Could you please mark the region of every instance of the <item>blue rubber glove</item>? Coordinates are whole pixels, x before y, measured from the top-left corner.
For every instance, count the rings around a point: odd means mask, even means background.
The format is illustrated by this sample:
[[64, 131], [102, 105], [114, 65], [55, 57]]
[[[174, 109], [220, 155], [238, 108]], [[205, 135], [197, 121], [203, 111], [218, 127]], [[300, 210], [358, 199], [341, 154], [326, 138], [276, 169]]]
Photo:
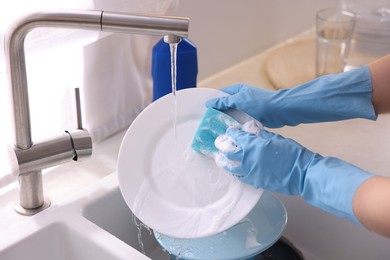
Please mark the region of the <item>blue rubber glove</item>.
[[356, 118], [362, 118], [374, 120], [377, 118], [371, 100], [372, 92], [371, 75], [367, 66], [343, 73], [323, 76], [307, 83], [290, 89], [284, 89], [276, 91], [271, 91], [245, 85], [246, 84], [239, 84], [220, 89], [231, 95], [207, 101], [206, 106], [215, 108], [219, 110], [237, 109], [245, 112], [262, 123], [265, 127], [274, 128], [281, 127], [286, 125], [293, 126], [303, 123], [309, 123], [335, 121]]
[[352, 206], [352, 202], [355, 192], [361, 183], [373, 175], [359, 168], [339, 159], [332, 157], [324, 157], [305, 148], [296, 142], [265, 130], [261, 130], [259, 135], [251, 134], [241, 130], [235, 129], [228, 129], [227, 133], [237, 145], [237, 150], [223, 153], [227, 159], [234, 161], [239, 162], [238, 166], [234, 167], [225, 166], [225, 169], [231, 172], [242, 181], [257, 188], [261, 188], [280, 193], [290, 195], [300, 195], [309, 203], [328, 212], [360, 224], [353, 212]]

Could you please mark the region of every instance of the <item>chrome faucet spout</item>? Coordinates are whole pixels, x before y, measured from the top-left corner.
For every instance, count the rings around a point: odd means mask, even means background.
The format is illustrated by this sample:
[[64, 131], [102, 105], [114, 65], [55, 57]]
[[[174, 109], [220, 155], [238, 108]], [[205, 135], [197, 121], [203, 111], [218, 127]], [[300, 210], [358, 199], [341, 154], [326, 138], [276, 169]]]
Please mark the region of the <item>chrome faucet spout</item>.
[[161, 35], [176, 41], [188, 36], [189, 19], [185, 17], [176, 17], [145, 15], [137, 15], [102, 11], [62, 10], [60, 11], [43, 11], [29, 14], [21, 18], [11, 25], [5, 36], [5, 53], [8, 82], [11, 94], [13, 118], [14, 148], [19, 165], [19, 194], [20, 202], [16, 209], [21, 213], [30, 215], [38, 212], [49, 205], [45, 200], [43, 194], [41, 170], [47, 167], [55, 165], [71, 160], [77, 160], [92, 155], [92, 141], [86, 129], [80, 129], [65, 131], [52, 137], [33, 143], [31, 135], [31, 130], [28, 89], [24, 48], [24, 40], [28, 33], [35, 28], [45, 27], [78, 29], [133, 34]]

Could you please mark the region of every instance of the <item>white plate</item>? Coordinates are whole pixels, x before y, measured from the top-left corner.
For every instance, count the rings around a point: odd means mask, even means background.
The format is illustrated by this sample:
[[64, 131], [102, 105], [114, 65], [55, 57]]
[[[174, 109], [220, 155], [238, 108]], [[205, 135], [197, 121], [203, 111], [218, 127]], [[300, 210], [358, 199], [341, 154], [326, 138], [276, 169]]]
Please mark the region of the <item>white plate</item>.
[[206, 111], [205, 102], [209, 99], [222, 96], [226, 94], [218, 90], [202, 88], [193, 88], [176, 91], [176, 98], [171, 94], [161, 98], [150, 105], [137, 117], [129, 128], [122, 142], [118, 159], [118, 174], [120, 190], [127, 204], [133, 213], [145, 224], [160, 233], [179, 238], [197, 238], [216, 234], [233, 226], [248, 214], [260, 198], [263, 190], [254, 188], [239, 181], [222, 168], [217, 167], [214, 161], [192, 150], [190, 146], [195, 133], [203, 116]]

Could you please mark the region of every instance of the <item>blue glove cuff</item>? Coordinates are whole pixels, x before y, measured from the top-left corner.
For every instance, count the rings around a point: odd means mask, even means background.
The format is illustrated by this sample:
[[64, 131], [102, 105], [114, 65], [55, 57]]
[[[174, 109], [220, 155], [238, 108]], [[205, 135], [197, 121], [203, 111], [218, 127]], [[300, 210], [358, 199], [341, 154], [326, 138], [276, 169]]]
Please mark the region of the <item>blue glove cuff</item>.
[[301, 123], [327, 122], [358, 118], [376, 120], [377, 116], [374, 109], [371, 99], [372, 95], [372, 87], [371, 74], [367, 66], [341, 73], [323, 76], [302, 85], [289, 89], [280, 90], [274, 93], [270, 100], [272, 104], [268, 106], [275, 109], [269, 113], [278, 114], [269, 120], [272, 122], [266, 122], [268, 127], [280, 127], [280, 121], [287, 125], [294, 126]]
[[324, 158], [318, 155], [316, 155], [307, 169], [305, 181], [301, 195], [307, 202], [328, 212], [354, 222], [361, 225], [360, 221], [356, 217], [353, 211], [353, 199], [356, 191], [361, 184], [374, 175], [357, 167], [339, 159], [332, 157], [328, 157]]

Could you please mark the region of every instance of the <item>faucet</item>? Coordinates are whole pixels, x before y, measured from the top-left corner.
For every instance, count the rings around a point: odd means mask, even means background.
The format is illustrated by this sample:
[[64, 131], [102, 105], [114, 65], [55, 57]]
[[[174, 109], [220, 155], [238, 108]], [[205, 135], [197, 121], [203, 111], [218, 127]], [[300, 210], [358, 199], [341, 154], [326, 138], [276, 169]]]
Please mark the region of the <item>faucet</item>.
[[[24, 40], [28, 33], [35, 28], [44, 27], [79, 29], [101, 31], [116, 33], [159, 35], [164, 36], [164, 41], [172, 44], [180, 42], [181, 38], [188, 36], [189, 19], [185, 17], [151, 16], [92, 10], [88, 11], [78, 10], [63, 10], [59, 11], [42, 11], [29, 14], [14, 22], [7, 31], [5, 38], [5, 53], [8, 82], [12, 101], [14, 144], [14, 150], [18, 163], [19, 168], [17, 174], [19, 185], [19, 203], [14, 207], [17, 212], [24, 215], [33, 215], [50, 206], [50, 200], [43, 196], [42, 170], [71, 160], [80, 161], [89, 157], [92, 153], [92, 140], [87, 130], [83, 129], [81, 123], [77, 123], [79, 128], [62, 132], [33, 142], [31, 135], [28, 89], [24, 48]], [[80, 115], [80, 108], [77, 113]]]

